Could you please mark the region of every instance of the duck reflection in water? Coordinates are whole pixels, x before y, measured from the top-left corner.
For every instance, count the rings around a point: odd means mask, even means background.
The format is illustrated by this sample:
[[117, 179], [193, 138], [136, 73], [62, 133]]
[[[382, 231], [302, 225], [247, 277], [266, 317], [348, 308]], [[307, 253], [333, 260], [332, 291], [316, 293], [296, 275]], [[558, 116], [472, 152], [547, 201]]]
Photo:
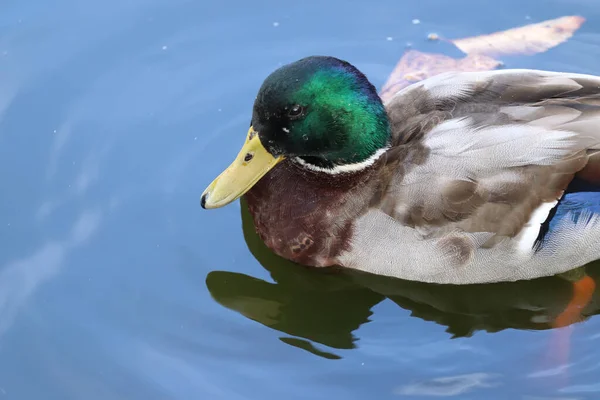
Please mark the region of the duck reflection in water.
[[[239, 273], [215, 270], [207, 275], [206, 284], [213, 298], [220, 304], [270, 328], [288, 335], [279, 339], [290, 345], [301, 348], [321, 357], [336, 359], [338, 355], [318, 349], [313, 343], [323, 345], [333, 349], [353, 349], [357, 339], [353, 334], [361, 325], [370, 321], [372, 307], [387, 299], [412, 312], [411, 316], [442, 325], [453, 338], [470, 336], [479, 331], [496, 332], [511, 328], [521, 330], [543, 330], [572, 325], [600, 312], [599, 290], [592, 284], [593, 293], [588, 293], [582, 301], [574, 297], [574, 285], [562, 277], [549, 277], [526, 281], [454, 286], [407, 281], [348, 270], [306, 268], [292, 263], [272, 253], [256, 234], [252, 219], [242, 198], [241, 205], [244, 237], [252, 254], [270, 274], [274, 283]], [[566, 363], [569, 349], [568, 331], [556, 330], [557, 343], [550, 349], [556, 358]], [[596, 281], [600, 276], [600, 270], [591, 264], [585, 267], [586, 271], [574, 271], [573, 276], [587, 272], [587, 279]]]

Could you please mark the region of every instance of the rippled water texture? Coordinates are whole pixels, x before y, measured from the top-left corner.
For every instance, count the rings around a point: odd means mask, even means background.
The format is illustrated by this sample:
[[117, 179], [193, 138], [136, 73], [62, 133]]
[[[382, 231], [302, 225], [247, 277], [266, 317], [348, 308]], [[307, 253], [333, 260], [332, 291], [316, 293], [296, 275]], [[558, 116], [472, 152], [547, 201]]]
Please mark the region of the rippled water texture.
[[600, 74], [600, 5], [593, 0], [417, 1], [231, 1], [135, 0], [76, 1], [7, 0], [0, 7], [0, 399], [282, 399], [374, 399], [446, 397], [469, 399], [600, 399], [598, 294], [584, 312], [587, 321], [561, 330], [549, 330], [549, 321], [563, 310], [571, 293], [568, 283], [554, 278], [510, 284], [454, 288], [394, 281], [364, 275], [315, 272], [282, 261], [265, 250], [254, 234], [241, 203], [210, 212], [199, 209], [199, 196], [206, 185], [236, 154], [247, 130], [253, 98], [263, 78], [279, 65], [310, 54], [328, 54], [351, 60], [380, 88], [410, 42], [418, 50], [456, 56], [453, 46], [424, 39], [431, 31], [452, 39], [483, 34], [566, 15], [582, 15], [587, 21], [571, 40], [539, 55], [504, 57], [506, 67], [553, 69]]

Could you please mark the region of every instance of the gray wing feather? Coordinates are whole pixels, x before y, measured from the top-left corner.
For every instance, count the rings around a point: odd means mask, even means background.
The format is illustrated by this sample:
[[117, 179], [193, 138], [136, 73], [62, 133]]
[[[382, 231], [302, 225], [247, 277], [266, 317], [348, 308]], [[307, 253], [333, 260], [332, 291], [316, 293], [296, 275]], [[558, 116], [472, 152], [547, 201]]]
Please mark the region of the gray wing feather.
[[394, 144], [401, 149], [402, 160], [388, 165], [397, 171], [389, 186], [383, 211], [405, 224], [415, 228], [424, 235], [440, 236], [456, 230], [471, 232], [489, 232], [499, 236], [515, 237], [527, 225], [534, 211], [544, 203], [558, 200], [574, 175], [582, 172], [592, 162], [597, 162], [594, 157], [600, 146], [600, 78], [586, 75], [527, 70], [507, 70], [486, 72], [442, 74], [402, 90], [386, 104], [392, 127]]

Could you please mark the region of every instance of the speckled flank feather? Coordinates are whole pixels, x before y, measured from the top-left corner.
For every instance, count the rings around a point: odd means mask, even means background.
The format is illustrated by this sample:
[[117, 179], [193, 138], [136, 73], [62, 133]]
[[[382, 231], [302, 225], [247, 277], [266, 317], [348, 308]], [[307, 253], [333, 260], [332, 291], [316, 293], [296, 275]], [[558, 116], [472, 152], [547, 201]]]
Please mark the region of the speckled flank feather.
[[248, 193], [248, 203], [258, 231], [269, 246], [279, 254], [303, 264], [322, 266], [335, 264], [401, 278], [431, 282], [460, 284], [525, 279], [560, 273], [600, 257], [600, 221], [591, 211], [590, 218], [575, 220], [565, 218], [553, 227], [543, 244], [534, 249], [540, 228], [575, 176], [592, 184], [600, 184], [600, 77], [527, 70], [503, 70], [488, 72], [442, 74], [404, 89], [388, 101], [386, 106], [392, 133], [391, 148], [366, 170], [330, 177], [304, 170], [288, 161], [275, 168]]
[[597, 258], [599, 254], [598, 241], [600, 233], [600, 218], [593, 214], [587, 223], [583, 218], [577, 224], [567, 218], [560, 224], [560, 234], [553, 235], [550, 241], [537, 253], [525, 254], [514, 251], [514, 243], [508, 240], [497, 243], [494, 247], [487, 247], [483, 245], [493, 234], [484, 232], [472, 233], [459, 232], [439, 238], [424, 239], [413, 229], [400, 225], [386, 214], [378, 210], [372, 210], [358, 219], [355, 225], [356, 234], [353, 238], [352, 251], [344, 252], [338, 260], [347, 267], [368, 271], [372, 273], [426, 282], [463, 284], [474, 283], [523, 280], [559, 273], [587, 263]]

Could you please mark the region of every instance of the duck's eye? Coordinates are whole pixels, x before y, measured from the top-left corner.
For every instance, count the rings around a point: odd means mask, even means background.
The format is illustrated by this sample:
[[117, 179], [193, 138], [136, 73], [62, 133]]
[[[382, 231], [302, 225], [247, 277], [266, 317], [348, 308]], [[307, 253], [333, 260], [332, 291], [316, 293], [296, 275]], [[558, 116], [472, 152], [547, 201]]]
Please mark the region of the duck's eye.
[[301, 105], [295, 104], [297, 105], [293, 105], [288, 111], [288, 116], [291, 118], [296, 118], [302, 115], [304, 111], [304, 109]]

